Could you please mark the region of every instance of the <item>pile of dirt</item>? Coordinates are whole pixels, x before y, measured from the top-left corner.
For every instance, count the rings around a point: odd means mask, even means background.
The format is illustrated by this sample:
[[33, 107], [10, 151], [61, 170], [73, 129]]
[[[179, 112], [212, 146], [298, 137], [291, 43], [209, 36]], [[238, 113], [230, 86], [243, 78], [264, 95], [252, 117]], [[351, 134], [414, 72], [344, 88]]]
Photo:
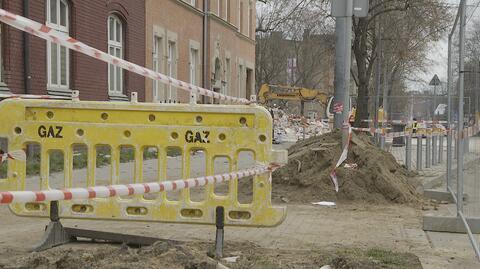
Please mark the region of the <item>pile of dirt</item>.
[[[414, 174], [396, 162], [395, 158], [391, 154], [380, 149], [370, 142], [370, 137], [363, 134], [353, 134], [347, 160], [337, 171], [337, 175], [339, 183], [339, 193], [335, 192], [330, 176], [331, 171], [341, 155], [342, 149], [342, 133], [338, 131], [317, 137], [313, 137], [298, 143], [289, 148], [289, 161], [287, 165], [273, 172], [273, 196], [275, 201], [292, 202], [347, 201], [374, 203], [383, 203], [388, 202], [417, 204], [420, 200], [415, 188], [419, 185], [413, 178]], [[352, 166], [346, 169], [345, 164]]]
[[376, 269], [387, 268], [394, 269], [407, 268], [414, 269], [422, 267], [418, 257], [410, 253], [400, 253], [376, 248], [363, 250], [361, 249], [344, 247], [340, 245], [312, 250], [288, 250], [266, 249], [248, 242], [228, 243], [224, 252], [225, 256], [234, 259], [217, 261], [207, 255], [207, 250], [213, 248], [212, 244], [199, 242], [183, 243], [163, 241], [165, 242], [158, 242], [152, 246], [143, 248], [129, 248], [125, 246], [105, 245], [99, 245], [89, 246], [84, 244], [69, 248], [64, 246], [38, 253], [32, 253], [20, 258], [15, 259], [4, 265], [0, 264], [1, 269], [29, 269], [33, 268], [42, 269], [123, 269], [134, 268], [155, 269], [159, 268], [178, 269], [273, 269], [320, 268], [325, 265], [329, 265], [334, 269]]

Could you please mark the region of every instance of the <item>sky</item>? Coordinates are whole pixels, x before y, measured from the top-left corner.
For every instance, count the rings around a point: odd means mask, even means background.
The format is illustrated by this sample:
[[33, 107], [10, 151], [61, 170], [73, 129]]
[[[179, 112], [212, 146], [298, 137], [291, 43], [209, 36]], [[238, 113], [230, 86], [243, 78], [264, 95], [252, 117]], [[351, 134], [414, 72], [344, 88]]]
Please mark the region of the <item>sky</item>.
[[[425, 82], [421, 83], [411, 83], [409, 86], [410, 90], [416, 90], [429, 89], [428, 84], [436, 73], [439, 77], [442, 83], [446, 84], [447, 80], [448, 56], [448, 35], [452, 29], [449, 29], [443, 38], [439, 41], [433, 44], [428, 57], [430, 61], [430, 65], [427, 69], [428, 71], [424, 74], [419, 74], [419, 77]], [[469, 29], [473, 24], [473, 22], [480, 19], [480, 0], [467, 0], [467, 35]], [[456, 15], [458, 9], [457, 7], [461, 0], [444, 0], [444, 2], [452, 5], [452, 9]]]

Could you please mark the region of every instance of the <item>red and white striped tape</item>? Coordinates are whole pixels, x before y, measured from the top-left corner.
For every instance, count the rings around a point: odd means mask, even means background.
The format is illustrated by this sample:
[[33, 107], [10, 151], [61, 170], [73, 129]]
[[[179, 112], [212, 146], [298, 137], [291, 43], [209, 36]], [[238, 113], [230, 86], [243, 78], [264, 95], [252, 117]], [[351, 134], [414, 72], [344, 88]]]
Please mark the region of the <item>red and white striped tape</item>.
[[1, 148], [0, 151], [0, 164], [3, 162], [7, 161], [8, 159], [22, 161], [26, 161], [26, 154], [24, 150], [17, 150], [9, 152], [4, 152]]
[[352, 136], [352, 127], [347, 123], [345, 124], [344, 125], [344, 129], [348, 129], [348, 139], [347, 143], [343, 149], [340, 157], [335, 166], [330, 174], [330, 176], [334, 185], [336, 193], [337, 191], [338, 193], [339, 189], [338, 178], [336, 172], [337, 169], [347, 160], [350, 143]]
[[29, 99], [46, 99], [65, 100], [70, 100], [73, 98], [66, 96], [59, 96], [45, 95], [41, 95], [21, 94], [0, 94], [0, 99], [10, 99], [14, 98]]
[[235, 179], [240, 179], [248, 177], [270, 173], [280, 166], [276, 165], [270, 165], [243, 170], [219, 175], [194, 178], [184, 180], [168, 181], [161, 182], [124, 185], [99, 186], [88, 188], [79, 188], [60, 190], [30, 191], [22, 191], [0, 192], [0, 204], [22, 203], [35, 202], [60, 201], [65, 200], [81, 200], [99, 198], [107, 198], [119, 196], [126, 196], [173, 191], [229, 181]]
[[251, 102], [244, 98], [238, 98], [225, 95], [184, 82], [154, 71], [111, 55], [87, 45], [71, 37], [64, 33], [55, 30], [47, 26], [21, 16], [9, 12], [0, 8], [0, 21], [13, 27], [59, 45], [65, 46], [70, 49], [129, 71], [178, 88], [204, 96], [229, 102], [239, 104], [250, 104]]

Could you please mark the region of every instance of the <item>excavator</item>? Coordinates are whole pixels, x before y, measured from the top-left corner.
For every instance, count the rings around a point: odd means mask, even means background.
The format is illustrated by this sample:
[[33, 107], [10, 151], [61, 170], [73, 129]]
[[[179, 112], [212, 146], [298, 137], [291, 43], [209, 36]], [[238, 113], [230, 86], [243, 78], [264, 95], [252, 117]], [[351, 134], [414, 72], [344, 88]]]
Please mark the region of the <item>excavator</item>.
[[[301, 112], [304, 117], [304, 102], [320, 102], [326, 109], [325, 114], [329, 121], [333, 120], [334, 116], [333, 105], [334, 97], [332, 96], [324, 90], [309, 89], [300, 87], [276, 85], [263, 84], [258, 94], [258, 102], [263, 105], [268, 105], [269, 101], [277, 100], [296, 101], [301, 102]], [[356, 107], [350, 107], [351, 115], [349, 121], [354, 123], [356, 114]], [[383, 121], [384, 117], [383, 107], [378, 110], [379, 116], [379, 121]], [[350, 104], [353, 102], [351, 97]]]
[[[302, 117], [304, 114], [304, 103], [317, 101], [324, 105], [326, 109], [328, 117], [330, 118], [330, 108], [332, 104], [333, 98], [330, 94], [323, 90], [308, 89], [306, 88], [290, 86], [275, 85], [263, 84], [260, 89], [258, 95], [258, 102], [263, 105], [267, 105], [271, 101], [276, 100], [297, 101], [301, 103], [301, 109]], [[333, 113], [331, 116], [333, 117]]]

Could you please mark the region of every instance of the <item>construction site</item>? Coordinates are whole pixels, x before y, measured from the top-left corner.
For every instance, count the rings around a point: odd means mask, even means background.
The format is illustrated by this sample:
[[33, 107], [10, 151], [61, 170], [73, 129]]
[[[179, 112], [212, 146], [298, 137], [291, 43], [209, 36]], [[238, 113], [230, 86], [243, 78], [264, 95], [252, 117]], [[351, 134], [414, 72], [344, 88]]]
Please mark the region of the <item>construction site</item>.
[[357, 0], [279, 1], [215, 0], [189, 1], [174, 0], [102, 1], [50, 0], [38, 1], [0, 0], [0, 221], [0, 269], [166, 268], [171, 269], [393, 269], [480, 268], [480, 38], [480, 0]]

